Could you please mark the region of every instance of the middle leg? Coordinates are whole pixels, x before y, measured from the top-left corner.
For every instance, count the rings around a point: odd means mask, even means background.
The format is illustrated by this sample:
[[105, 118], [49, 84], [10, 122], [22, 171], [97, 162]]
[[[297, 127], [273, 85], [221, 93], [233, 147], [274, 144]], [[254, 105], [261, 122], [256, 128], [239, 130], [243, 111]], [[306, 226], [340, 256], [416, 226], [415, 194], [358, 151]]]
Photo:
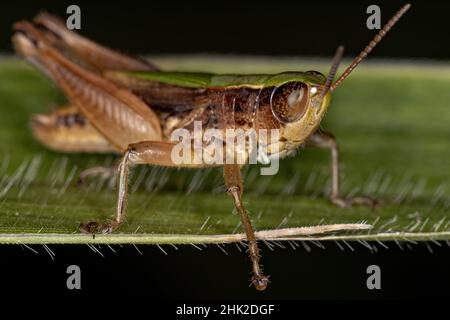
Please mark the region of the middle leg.
[[110, 233], [120, 227], [124, 221], [126, 213], [127, 193], [128, 186], [129, 166], [136, 164], [145, 164], [165, 166], [175, 166], [171, 159], [172, 151], [176, 143], [157, 141], [146, 141], [133, 144], [130, 145], [120, 161], [117, 172], [118, 176], [118, 195], [115, 218], [112, 220], [100, 223], [93, 221], [80, 224], [79, 228], [81, 232], [94, 234], [97, 233]]

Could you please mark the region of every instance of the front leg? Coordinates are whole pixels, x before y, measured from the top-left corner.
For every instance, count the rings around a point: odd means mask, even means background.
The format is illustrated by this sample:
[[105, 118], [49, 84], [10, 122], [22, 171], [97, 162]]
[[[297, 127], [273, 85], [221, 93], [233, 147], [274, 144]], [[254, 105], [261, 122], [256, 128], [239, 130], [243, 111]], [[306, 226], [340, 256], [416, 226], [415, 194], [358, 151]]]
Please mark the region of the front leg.
[[240, 169], [239, 165], [224, 165], [224, 178], [228, 193], [232, 196], [235, 206], [240, 215], [242, 223], [244, 227], [248, 243], [249, 253], [253, 268], [253, 276], [251, 280], [256, 289], [261, 291], [266, 289], [268, 282], [268, 277], [263, 274], [259, 263], [260, 257], [259, 250], [253, 228], [247, 212], [242, 202], [243, 185], [242, 182]]
[[341, 195], [340, 186], [340, 175], [339, 148], [335, 137], [332, 133], [321, 131], [317, 131], [308, 138], [305, 144], [306, 147], [316, 147], [330, 149], [331, 153], [331, 189], [330, 198], [331, 202], [341, 207], [346, 208], [350, 207], [354, 204], [362, 204], [367, 205], [373, 208], [377, 207], [379, 205], [378, 201], [370, 197], [361, 196], [359, 197], [345, 198]]

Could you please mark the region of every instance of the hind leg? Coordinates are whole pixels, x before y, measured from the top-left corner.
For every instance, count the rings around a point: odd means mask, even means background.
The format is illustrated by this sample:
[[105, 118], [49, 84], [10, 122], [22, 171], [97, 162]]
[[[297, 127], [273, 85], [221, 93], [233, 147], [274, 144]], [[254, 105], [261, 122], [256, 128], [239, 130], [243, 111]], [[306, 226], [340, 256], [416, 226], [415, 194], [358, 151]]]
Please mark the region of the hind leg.
[[[32, 117], [31, 125], [34, 137], [45, 146], [56, 151], [70, 153], [118, 153], [118, 150], [101, 135], [78, 110], [75, 106], [62, 106], [46, 115], [39, 114]], [[92, 167], [82, 171], [79, 176], [78, 185], [83, 184], [89, 177], [101, 175], [105, 179], [115, 176], [118, 164], [109, 167], [101, 166]]]
[[46, 33], [42, 32], [39, 27], [28, 22], [21, 22], [14, 25], [15, 33], [13, 37], [13, 42], [17, 51], [21, 53], [24, 57], [46, 73], [62, 90], [72, 104], [76, 106], [102, 136], [112, 144], [117, 150], [124, 151], [130, 143], [148, 140], [162, 140], [162, 135], [159, 119], [153, 110], [137, 96], [131, 92], [120, 87], [96, 73], [84, 67], [83, 63], [78, 64], [70, 59], [70, 55], [66, 56], [64, 51], [50, 41]]
[[40, 143], [53, 150], [61, 152], [74, 153], [111, 153], [119, 151], [103, 137], [78, 110], [74, 105], [68, 105], [56, 109], [48, 114], [42, 114], [34, 115], [31, 120], [31, 126], [34, 136]]

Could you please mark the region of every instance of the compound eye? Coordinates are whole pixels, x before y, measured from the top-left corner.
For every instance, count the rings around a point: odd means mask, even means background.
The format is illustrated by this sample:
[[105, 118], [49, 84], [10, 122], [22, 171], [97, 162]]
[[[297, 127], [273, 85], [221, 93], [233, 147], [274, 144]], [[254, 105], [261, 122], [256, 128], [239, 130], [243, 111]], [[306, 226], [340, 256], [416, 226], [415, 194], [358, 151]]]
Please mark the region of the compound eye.
[[289, 82], [291, 83], [286, 83], [274, 89], [271, 96], [271, 104], [272, 112], [279, 121], [288, 123], [297, 121], [302, 117], [306, 110], [308, 103], [308, 89], [307, 85], [301, 82]]

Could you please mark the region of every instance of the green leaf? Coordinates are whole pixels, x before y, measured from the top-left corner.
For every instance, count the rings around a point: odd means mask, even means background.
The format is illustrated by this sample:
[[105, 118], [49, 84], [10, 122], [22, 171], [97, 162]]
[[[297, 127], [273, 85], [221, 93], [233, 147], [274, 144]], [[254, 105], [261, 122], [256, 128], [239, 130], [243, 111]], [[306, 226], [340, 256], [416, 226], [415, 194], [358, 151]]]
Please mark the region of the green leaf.
[[[279, 174], [272, 176], [260, 176], [258, 167], [252, 166], [245, 171], [246, 181], [245, 202], [257, 230], [273, 230], [266, 234], [260, 233], [260, 237], [342, 240], [450, 240], [450, 199], [449, 194], [450, 168], [450, 90], [450, 69], [447, 65], [381, 64], [365, 63], [336, 91], [323, 127], [337, 135], [341, 150], [343, 190], [345, 195], [366, 194], [382, 200], [383, 206], [375, 211], [362, 207], [341, 210], [328, 202], [330, 160], [328, 150], [303, 149], [294, 157], [281, 161]], [[0, 61], [0, 243], [204, 243], [242, 241], [239, 218], [233, 211], [233, 204], [224, 191], [220, 169], [182, 170], [143, 166], [134, 168], [130, 182], [128, 219], [117, 234], [92, 237], [78, 234], [78, 224], [93, 219], [101, 220], [113, 217], [116, 198], [114, 181], [100, 178], [91, 180], [83, 187], [76, 186], [77, 176], [81, 170], [97, 165], [112, 165], [116, 159], [111, 155], [107, 156], [80, 154], [68, 155], [48, 151], [33, 140], [28, 123], [31, 113], [46, 113], [51, 107], [64, 102], [64, 98], [52, 84], [31, 67], [20, 61], [8, 58]], [[164, 68], [196, 71], [257, 73], [317, 69], [325, 73], [329, 66], [321, 62], [286, 59], [195, 57], [184, 59], [177, 57], [155, 58], [156, 62]], [[365, 225], [342, 225], [366, 221], [373, 229], [361, 229]], [[328, 226], [310, 229], [283, 229], [318, 225]]]

